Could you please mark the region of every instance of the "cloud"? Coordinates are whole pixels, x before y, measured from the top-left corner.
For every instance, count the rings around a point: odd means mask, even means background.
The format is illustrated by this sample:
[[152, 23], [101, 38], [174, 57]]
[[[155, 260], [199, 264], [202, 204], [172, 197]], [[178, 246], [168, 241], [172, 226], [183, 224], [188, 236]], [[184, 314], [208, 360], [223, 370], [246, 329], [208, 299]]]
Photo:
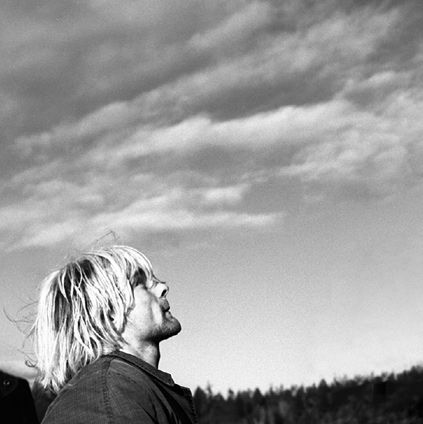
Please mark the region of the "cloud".
[[231, 204], [235, 204], [241, 201], [245, 193], [248, 189], [248, 184], [240, 184], [235, 186], [211, 188], [207, 190], [200, 193], [203, 203], [210, 205], [217, 205], [226, 203]]
[[[317, 186], [325, 192], [335, 191], [337, 193], [352, 185], [356, 191], [361, 191], [367, 195], [383, 196], [392, 194], [421, 182], [421, 168], [415, 158], [416, 152], [419, 152], [422, 140], [423, 127], [418, 117], [423, 111], [423, 95], [418, 91], [411, 94], [393, 92], [371, 110], [359, 110], [353, 104], [347, 103], [341, 125], [332, 132], [327, 133], [326, 138], [317, 143], [305, 146], [297, 151], [290, 165], [281, 169], [281, 175], [300, 178], [306, 185]], [[360, 90], [367, 86], [373, 96], [374, 84], [359, 84]], [[386, 80], [392, 81], [391, 74]], [[346, 190], [345, 195], [351, 194]], [[366, 95], [364, 90], [361, 95]]]
[[6, 61], [0, 67], [0, 80], [19, 118], [14, 124], [7, 122], [15, 132], [33, 133], [40, 129], [44, 132], [64, 121], [78, 120], [110, 104], [129, 102], [133, 107], [127, 113], [138, 112], [138, 119], [159, 120], [185, 119], [195, 111], [217, 116], [224, 119], [275, 107], [275, 104], [298, 104], [326, 99], [331, 96], [345, 77], [353, 72], [374, 54], [382, 43], [389, 42], [393, 30], [401, 23], [399, 9], [379, 10], [370, 7], [356, 10], [350, 14], [325, 2], [325, 14], [316, 14], [303, 10], [293, 16], [291, 28], [286, 22], [287, 6], [269, 2], [229, 2], [223, 8], [221, 3], [191, 2], [176, 2], [170, 7], [160, 2], [124, 3], [119, 10], [109, 2], [70, 2], [66, 8], [44, 2], [44, 8], [8, 8], [3, 31]]
[[[330, 190], [338, 185], [341, 190], [347, 183], [362, 184], [366, 191], [370, 189], [377, 193], [393, 192], [405, 183], [416, 181], [420, 172], [411, 154], [421, 140], [422, 126], [418, 117], [423, 108], [420, 90], [412, 94], [402, 88], [410, 78], [403, 73], [378, 73], [365, 80], [349, 80], [336, 98], [328, 102], [313, 105], [297, 106], [284, 106], [275, 110], [226, 121], [216, 121], [206, 116], [196, 116], [169, 126], [139, 125], [120, 130], [119, 125], [109, 125], [119, 113], [127, 111], [127, 105], [118, 104], [102, 110], [73, 125], [60, 126], [49, 133], [17, 140], [17, 148], [29, 152], [47, 152], [62, 145], [69, 147], [70, 143], [86, 143], [84, 154], [76, 157], [71, 167], [83, 169], [97, 169], [117, 173], [121, 169], [130, 169], [138, 161], [148, 159], [150, 172], [155, 173], [153, 163], [159, 163], [162, 158], [180, 168], [190, 156], [210, 148], [220, 148], [226, 156], [244, 155], [250, 158], [251, 172], [255, 172], [265, 165], [265, 158], [280, 151], [285, 157], [279, 176], [299, 178], [306, 185], [323, 185], [331, 181]], [[378, 93], [379, 102], [367, 102], [365, 109], [357, 99], [357, 95], [370, 98]], [[87, 144], [87, 137], [95, 141]]]
[[226, 56], [234, 54], [239, 55], [239, 51], [243, 52], [249, 49], [249, 43], [254, 42], [253, 36], [260, 35], [260, 32], [269, 27], [273, 20], [272, 14], [274, 10], [270, 3], [254, 1], [250, 3], [245, 3], [245, 6], [235, 13], [230, 15], [216, 26], [206, 31], [194, 34], [188, 42], [189, 47], [201, 52], [205, 51], [210, 52], [217, 56]]
[[49, 246], [71, 240], [77, 244], [88, 244], [110, 230], [116, 231], [120, 235], [127, 238], [134, 238], [136, 234], [151, 234], [163, 232], [199, 231], [213, 229], [217, 231], [244, 228], [260, 229], [276, 223], [283, 216], [279, 213], [249, 213], [238, 209], [250, 187], [246, 183], [230, 186], [214, 186], [189, 188], [172, 184], [170, 178], [167, 183], [156, 182], [153, 175], [138, 175], [131, 178], [122, 177], [122, 184], [126, 185], [124, 194], [120, 196], [116, 193], [123, 186], [115, 183], [111, 186], [106, 177], [81, 185], [59, 180], [50, 180], [34, 184], [31, 189], [26, 185], [28, 195], [26, 200], [0, 208], [0, 227], [4, 248], [9, 249], [20, 249], [35, 246]]
[[347, 81], [343, 90], [343, 96], [360, 107], [364, 107], [365, 108], [377, 105], [381, 106], [387, 100], [391, 97], [406, 90], [410, 83], [410, 77], [413, 77], [407, 72], [395, 72], [391, 70], [374, 73], [369, 78], [358, 80], [350, 79]]
[[[372, 2], [363, 5], [347, 2], [323, 1], [306, 8], [308, 2], [237, 1], [197, 2], [122, 2], [119, 6], [109, 1], [54, 3], [44, 0], [35, 4], [5, 2], [3, 9], [4, 60], [0, 65], [0, 81], [5, 101], [0, 108], [0, 122], [4, 124], [1, 166], [0, 230], [5, 242], [16, 247], [53, 244], [70, 239], [95, 236], [106, 227], [128, 234], [133, 232], [198, 231], [246, 227], [258, 229], [273, 226], [285, 213], [284, 205], [274, 210], [265, 202], [253, 204], [262, 184], [274, 180], [277, 187], [266, 191], [267, 199], [284, 197], [279, 188], [304, 187], [308, 196], [323, 199], [333, 194], [365, 193], [368, 198], [386, 196], [421, 182], [423, 93], [420, 86], [422, 51], [417, 41], [421, 30], [411, 18], [414, 6]], [[411, 41], [402, 49], [403, 40]]]
[[[205, 30], [193, 31], [172, 42], [155, 39], [155, 31], [139, 40], [137, 32], [124, 41], [125, 49], [121, 48], [120, 33], [106, 25], [106, 29], [92, 29], [84, 19], [81, 24], [87, 26], [87, 34], [74, 31], [67, 41], [68, 50], [80, 39], [87, 39], [80, 62], [87, 58], [93, 65], [84, 64], [76, 86], [70, 86], [75, 111], [91, 109], [80, 117], [73, 111], [62, 110], [62, 122], [41, 133], [17, 137], [17, 145], [31, 146], [81, 142], [107, 131], [112, 138], [122, 138], [120, 130], [125, 129], [126, 134], [132, 131], [145, 125], [168, 125], [188, 120], [197, 114], [224, 121], [241, 116], [254, 116], [261, 110], [274, 111], [284, 105], [298, 105], [328, 101], [344, 84], [345, 80], [357, 75], [357, 71], [381, 44], [389, 41], [393, 29], [399, 25], [401, 16], [398, 9], [379, 11], [369, 8], [359, 9], [351, 15], [337, 9], [324, 20], [305, 14], [308, 19], [295, 16], [298, 26], [297, 31], [289, 30], [277, 20], [283, 20], [284, 8], [265, 2], [234, 2], [227, 12], [208, 23]], [[90, 3], [89, 14], [96, 23], [96, 13], [106, 13], [116, 17], [105, 21], [119, 27], [121, 18], [129, 35], [135, 30], [126, 12], [117, 12], [110, 3]], [[60, 65], [55, 55], [63, 51], [62, 45], [58, 52], [46, 47], [51, 60], [46, 59], [33, 48], [27, 60], [35, 60], [48, 65], [40, 73], [50, 86], [54, 80], [49, 73], [59, 66], [56, 72], [63, 76], [68, 63]], [[129, 85], [132, 99], [114, 101], [110, 96], [101, 100], [92, 98], [97, 85], [104, 86], [104, 90], [121, 94], [115, 97], [126, 98], [122, 84]], [[161, 6], [146, 8], [157, 19], [171, 19]], [[31, 81], [45, 93], [49, 91], [34, 75], [35, 65], [30, 63]], [[50, 106], [45, 109], [38, 104], [36, 113], [49, 114]], [[19, 64], [14, 63], [14, 78], [19, 81]], [[129, 64], [120, 57], [125, 51], [134, 64]], [[52, 92], [50, 98], [69, 101]], [[186, 9], [181, 9], [185, 20], [190, 17]], [[142, 18], [140, 27], [152, 25]], [[158, 81], [150, 85], [148, 73]], [[177, 70], [181, 60], [189, 65]], [[107, 61], [106, 65], [98, 56], [103, 54]], [[135, 73], [138, 83], [127, 73]], [[61, 110], [61, 106], [53, 104], [54, 110]], [[163, 73], [168, 73], [169, 77], [159, 79]], [[82, 19], [79, 9], [76, 19]], [[225, 51], [227, 45], [232, 46], [229, 52]], [[135, 7], [127, 4], [128, 11]], [[83, 98], [84, 105], [77, 103]], [[92, 107], [101, 102], [97, 109]], [[90, 96], [92, 105], [87, 103]]]
[[52, 132], [16, 139], [16, 146], [24, 152], [31, 154], [45, 148], [49, 149], [62, 143], [83, 143], [90, 136], [101, 136], [108, 129], [107, 133], [90, 152], [93, 161], [104, 161], [111, 155], [119, 164], [121, 160], [169, 152], [180, 154], [206, 146], [223, 146], [227, 148], [235, 147], [259, 149], [269, 145], [280, 143], [292, 143], [309, 140], [315, 137], [317, 126], [321, 132], [331, 130], [347, 119], [342, 119], [342, 114], [348, 105], [340, 101], [333, 101], [328, 103], [301, 107], [285, 107], [272, 111], [227, 121], [215, 121], [205, 116], [196, 116], [170, 126], [156, 127], [149, 125], [135, 127], [127, 138], [122, 140], [118, 125], [110, 126], [116, 116], [115, 112], [126, 108], [118, 104], [108, 107], [73, 125], [65, 125], [57, 127]]
[[355, 184], [358, 188], [361, 184], [367, 189], [371, 188], [374, 193], [385, 194], [396, 189], [396, 184], [407, 178], [410, 171], [407, 162], [407, 149], [400, 144], [387, 140], [364, 139], [359, 141], [353, 139], [333, 143], [325, 143], [311, 149], [307, 149], [301, 153], [301, 164], [288, 167], [283, 173], [293, 176], [300, 176], [303, 181], [308, 184], [330, 185], [332, 190], [336, 185], [340, 191], [350, 184]]

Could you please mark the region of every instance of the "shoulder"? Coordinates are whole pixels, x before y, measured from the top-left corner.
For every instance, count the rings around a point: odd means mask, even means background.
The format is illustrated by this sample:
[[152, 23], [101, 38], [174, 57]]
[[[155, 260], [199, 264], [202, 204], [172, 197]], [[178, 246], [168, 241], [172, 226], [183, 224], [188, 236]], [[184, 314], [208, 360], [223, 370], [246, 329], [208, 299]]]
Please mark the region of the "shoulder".
[[49, 407], [44, 418], [43, 424], [53, 423], [57, 424], [66, 423], [93, 422], [107, 422], [107, 420], [101, 421], [105, 416], [106, 411], [104, 397], [106, 383], [108, 370], [110, 366], [111, 359], [106, 357], [101, 357], [96, 361], [82, 368], [60, 391]]
[[150, 377], [145, 374], [142, 370], [130, 363], [119, 358], [115, 357], [108, 357], [108, 366], [104, 368], [105, 376], [109, 384], [113, 386], [115, 382], [124, 381], [131, 382], [138, 386], [139, 385], [143, 387], [148, 386], [152, 383]]
[[153, 414], [152, 406], [153, 404], [152, 399], [155, 386], [150, 377], [141, 370], [133, 365], [126, 362], [118, 358], [112, 358], [104, 372], [104, 377], [103, 382], [105, 390], [104, 394], [108, 403], [109, 401], [112, 407], [119, 408], [122, 403], [132, 407], [136, 405], [145, 409]]
[[49, 407], [43, 424], [82, 423], [111, 423], [130, 422], [136, 420], [147, 423], [155, 421], [156, 413], [153, 398], [153, 387], [149, 377], [140, 369], [118, 358], [108, 356], [104, 356], [81, 370], [59, 393], [57, 397]]

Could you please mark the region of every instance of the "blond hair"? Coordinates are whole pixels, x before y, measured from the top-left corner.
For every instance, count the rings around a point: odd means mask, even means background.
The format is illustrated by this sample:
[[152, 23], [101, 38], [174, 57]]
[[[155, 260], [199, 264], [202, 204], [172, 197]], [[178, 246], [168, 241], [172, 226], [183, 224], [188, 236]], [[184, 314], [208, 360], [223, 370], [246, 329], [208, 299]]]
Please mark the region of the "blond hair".
[[33, 329], [35, 349], [40, 376], [39, 381], [42, 386], [56, 393], [83, 367], [104, 355], [122, 347], [122, 335], [128, 313], [134, 303], [133, 290], [136, 285], [145, 284], [153, 278], [153, 274], [151, 264], [147, 257], [135, 249], [127, 246], [111, 246], [86, 253], [47, 276], [42, 283], [41, 287], [37, 314]]

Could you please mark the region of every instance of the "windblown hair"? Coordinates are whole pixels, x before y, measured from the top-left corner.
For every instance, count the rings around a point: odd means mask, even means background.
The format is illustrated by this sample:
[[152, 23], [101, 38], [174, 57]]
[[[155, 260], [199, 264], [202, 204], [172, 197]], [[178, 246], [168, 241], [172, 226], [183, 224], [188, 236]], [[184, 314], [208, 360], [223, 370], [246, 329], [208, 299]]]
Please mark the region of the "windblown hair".
[[56, 393], [82, 368], [100, 357], [121, 347], [123, 342], [122, 335], [128, 314], [134, 303], [133, 288], [140, 284], [145, 284], [153, 278], [151, 263], [142, 253], [130, 247], [124, 246], [112, 246], [86, 253], [47, 276], [41, 286], [37, 315], [33, 329], [37, 366], [40, 371], [40, 385]]

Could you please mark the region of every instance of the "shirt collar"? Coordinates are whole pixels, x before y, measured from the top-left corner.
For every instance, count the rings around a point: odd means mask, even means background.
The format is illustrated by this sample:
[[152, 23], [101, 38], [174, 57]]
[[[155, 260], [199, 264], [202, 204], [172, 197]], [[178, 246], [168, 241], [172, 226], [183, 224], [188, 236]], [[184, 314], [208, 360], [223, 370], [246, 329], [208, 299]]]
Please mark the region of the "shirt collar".
[[120, 351], [115, 351], [106, 356], [113, 356], [121, 359], [141, 369], [153, 377], [170, 386], [174, 386], [175, 384], [173, 380], [171, 375], [158, 369], [157, 369], [145, 361], [133, 355]]

